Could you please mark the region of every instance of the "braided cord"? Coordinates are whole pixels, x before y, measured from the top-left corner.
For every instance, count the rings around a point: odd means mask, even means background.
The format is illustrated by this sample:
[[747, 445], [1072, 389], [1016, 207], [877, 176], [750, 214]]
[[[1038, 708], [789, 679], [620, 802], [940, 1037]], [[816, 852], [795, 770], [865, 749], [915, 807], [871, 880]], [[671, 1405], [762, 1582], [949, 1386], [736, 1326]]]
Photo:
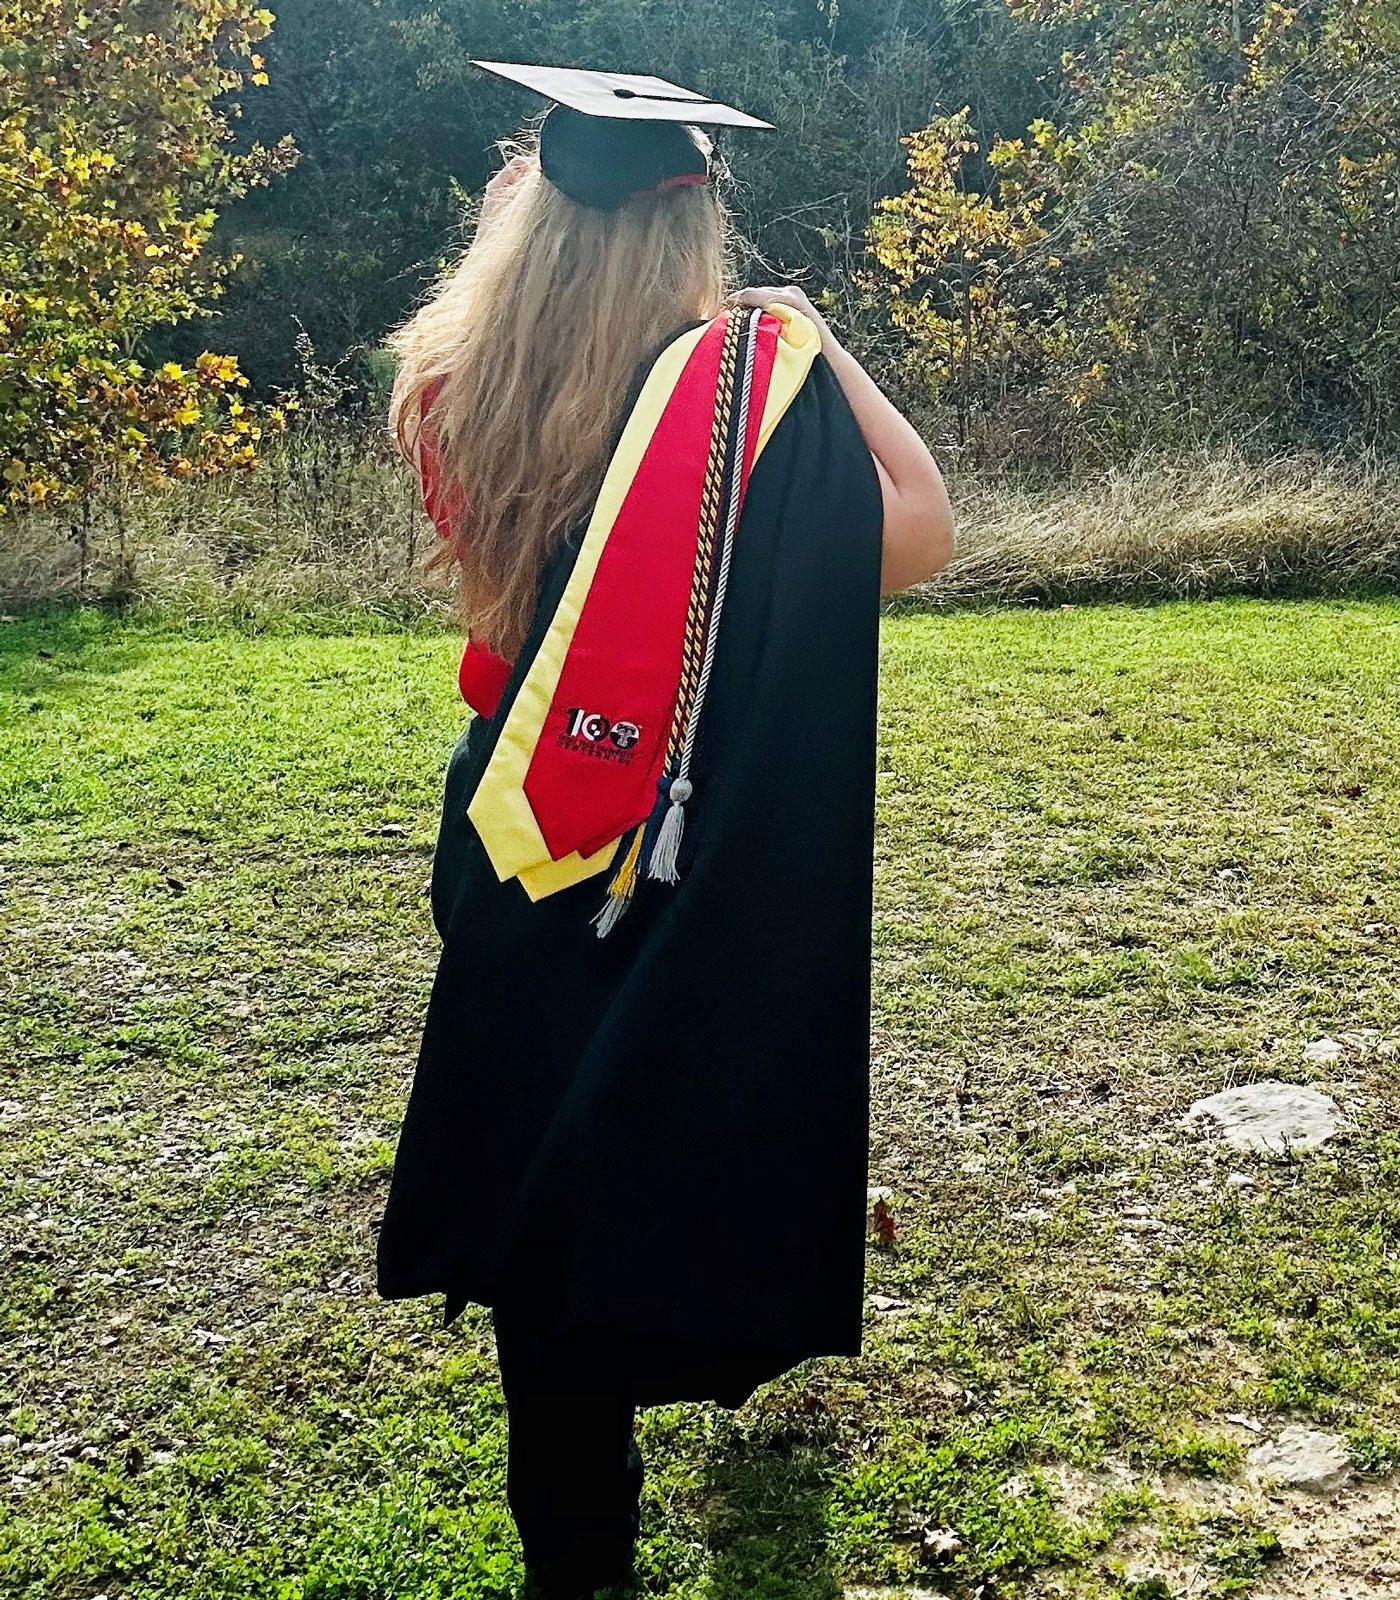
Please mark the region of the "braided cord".
[[[677, 882], [677, 859], [683, 826], [685, 800], [690, 796], [688, 774], [700, 717], [713, 665], [741, 500], [751, 394], [760, 311], [754, 309], [744, 320], [729, 314], [721, 346], [715, 408], [702, 492], [696, 556], [686, 620], [681, 679], [662, 772], [670, 774], [679, 752], [679, 762], [669, 788], [671, 804], [649, 849], [648, 876], [669, 883]], [[607, 937], [626, 912], [635, 891], [644, 842], [651, 837], [650, 823], [637, 827], [630, 846], [609, 887], [606, 901], [594, 920], [598, 938]], [[737, 428], [731, 433], [737, 375], [739, 394]], [[716, 544], [720, 548], [717, 574], [714, 561]], [[742, 367], [737, 358], [743, 344]]]
[[706, 609], [711, 589], [713, 555], [720, 516], [726, 447], [730, 426], [736, 362], [743, 323], [731, 313], [727, 320], [720, 357], [715, 409], [703, 486], [697, 552], [685, 627], [683, 658], [676, 708], [673, 718], [663, 771], [668, 769], [683, 746], [691, 716], [691, 709], [703, 666]]
[[747, 318], [744, 330], [745, 343], [737, 426], [737, 448], [730, 478], [728, 499], [718, 573], [705, 631], [703, 660], [686, 726], [678, 776], [687, 779], [706, 691], [714, 663], [721, 617], [727, 586], [743, 490], [743, 470], [755, 360], [757, 332], [761, 311], [755, 307]]

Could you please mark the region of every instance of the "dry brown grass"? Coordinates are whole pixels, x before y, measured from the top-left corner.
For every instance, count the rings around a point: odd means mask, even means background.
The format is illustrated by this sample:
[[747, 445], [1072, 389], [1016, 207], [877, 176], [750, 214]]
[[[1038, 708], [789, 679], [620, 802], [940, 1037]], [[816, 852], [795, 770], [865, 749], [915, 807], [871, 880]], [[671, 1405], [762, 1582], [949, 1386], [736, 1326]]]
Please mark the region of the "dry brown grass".
[[1011, 485], [968, 477], [958, 482], [959, 550], [949, 570], [919, 591], [921, 598], [943, 604], [991, 602], [1047, 603], [1120, 598], [1173, 599], [1228, 594], [1327, 594], [1395, 587], [1400, 580], [1400, 466], [1295, 456], [1262, 463], [1217, 450], [1174, 461], [1144, 461], [1053, 488]]
[[175, 483], [124, 497], [109, 494], [94, 500], [85, 517], [69, 508], [0, 525], [0, 601], [13, 610], [76, 599], [120, 603], [189, 618], [265, 620], [315, 610], [380, 611], [402, 617], [450, 606], [441, 584], [424, 577], [423, 567], [435, 537], [420, 510], [410, 475], [394, 462], [386, 443], [371, 435], [319, 425], [273, 442], [258, 470], [246, 476]]
[[[959, 553], [947, 573], [912, 596], [914, 604], [1057, 603], [1118, 598], [1150, 600], [1229, 594], [1333, 594], [1400, 586], [1400, 465], [1293, 457], [1261, 463], [1218, 450], [1168, 462], [1149, 460], [1051, 487], [962, 475], [953, 488], [959, 515]], [[125, 603], [183, 617], [260, 620], [317, 610], [379, 611], [402, 618], [451, 609], [446, 593], [422, 573], [433, 535], [419, 512], [411, 481], [378, 439], [320, 424], [275, 443], [263, 467], [249, 478], [180, 484], [94, 505], [85, 519], [68, 511], [0, 525], [0, 602], [11, 610], [78, 599]]]

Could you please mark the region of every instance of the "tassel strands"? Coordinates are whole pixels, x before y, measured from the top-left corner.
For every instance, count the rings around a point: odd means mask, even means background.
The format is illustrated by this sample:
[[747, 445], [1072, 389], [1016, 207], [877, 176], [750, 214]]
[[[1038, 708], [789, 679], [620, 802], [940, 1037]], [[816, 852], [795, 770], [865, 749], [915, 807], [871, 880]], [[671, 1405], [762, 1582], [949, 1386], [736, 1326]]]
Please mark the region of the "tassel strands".
[[683, 837], [685, 816], [684, 808], [693, 791], [691, 782], [686, 777], [678, 777], [670, 783], [668, 793], [670, 802], [651, 852], [648, 865], [648, 877], [671, 885], [679, 882], [678, 861], [680, 845]]
[[629, 908], [633, 897], [638, 879], [638, 868], [645, 823], [635, 829], [631, 845], [610, 884], [604, 904], [593, 920], [598, 939], [604, 938], [613, 930]]

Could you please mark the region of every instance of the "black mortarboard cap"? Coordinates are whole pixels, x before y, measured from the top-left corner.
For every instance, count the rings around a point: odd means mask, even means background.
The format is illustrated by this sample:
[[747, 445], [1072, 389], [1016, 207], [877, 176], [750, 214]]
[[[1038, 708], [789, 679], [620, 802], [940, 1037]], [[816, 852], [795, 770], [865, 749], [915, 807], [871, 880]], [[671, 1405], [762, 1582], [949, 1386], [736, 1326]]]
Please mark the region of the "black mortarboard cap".
[[574, 201], [599, 210], [617, 209], [635, 195], [685, 183], [703, 183], [707, 176], [707, 159], [687, 130], [688, 124], [770, 128], [770, 123], [652, 76], [476, 60], [475, 65], [534, 90], [555, 102], [540, 128], [540, 161], [543, 174]]

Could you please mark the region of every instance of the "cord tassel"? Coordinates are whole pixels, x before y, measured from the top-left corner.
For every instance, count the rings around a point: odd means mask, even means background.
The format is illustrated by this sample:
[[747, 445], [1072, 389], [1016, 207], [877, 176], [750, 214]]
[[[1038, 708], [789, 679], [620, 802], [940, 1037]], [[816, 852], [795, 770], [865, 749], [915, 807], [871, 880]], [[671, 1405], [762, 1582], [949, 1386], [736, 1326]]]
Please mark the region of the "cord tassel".
[[644, 830], [640, 825], [635, 831], [628, 851], [610, 883], [604, 904], [592, 920], [600, 939], [608, 936], [630, 907], [637, 883], [637, 871]]
[[678, 778], [669, 785], [670, 804], [652, 849], [648, 866], [649, 879], [673, 885], [679, 882], [678, 859], [684, 832], [685, 815], [684, 806], [693, 793], [692, 783], [687, 778]]

